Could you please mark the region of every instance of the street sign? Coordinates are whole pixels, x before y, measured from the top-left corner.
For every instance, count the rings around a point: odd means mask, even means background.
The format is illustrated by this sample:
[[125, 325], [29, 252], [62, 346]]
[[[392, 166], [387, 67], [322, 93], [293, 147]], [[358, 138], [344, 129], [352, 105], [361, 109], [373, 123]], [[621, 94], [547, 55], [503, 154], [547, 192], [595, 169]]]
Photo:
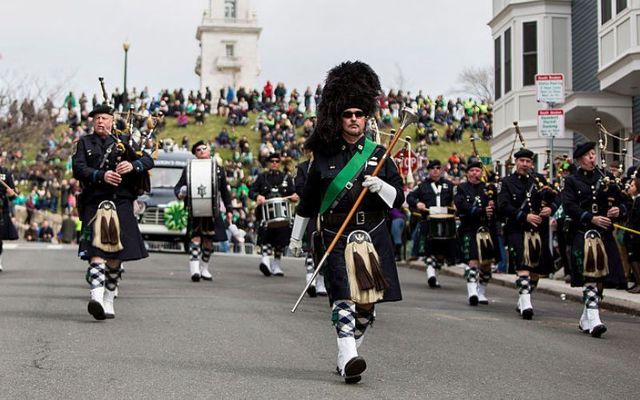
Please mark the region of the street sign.
[[565, 102], [564, 78], [564, 74], [537, 74], [535, 78], [537, 94], [537, 101], [546, 103], [561, 104]]
[[538, 133], [540, 137], [549, 138], [564, 137], [565, 128], [564, 117], [564, 110], [560, 109], [542, 109], [538, 111]]
[[411, 168], [411, 171], [416, 171], [418, 164], [418, 160], [416, 154], [412, 151], [409, 153], [407, 149], [401, 149], [394, 155], [394, 159], [398, 161], [401, 174], [406, 176], [409, 172], [409, 168]]

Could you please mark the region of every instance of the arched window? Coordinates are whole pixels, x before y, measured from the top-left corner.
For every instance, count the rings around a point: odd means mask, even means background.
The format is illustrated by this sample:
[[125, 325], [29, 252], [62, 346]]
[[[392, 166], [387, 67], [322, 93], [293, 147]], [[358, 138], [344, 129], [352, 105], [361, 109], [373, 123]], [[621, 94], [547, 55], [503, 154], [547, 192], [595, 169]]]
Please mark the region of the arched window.
[[236, 0], [225, 0], [225, 18], [231, 18], [235, 19], [236, 17]]

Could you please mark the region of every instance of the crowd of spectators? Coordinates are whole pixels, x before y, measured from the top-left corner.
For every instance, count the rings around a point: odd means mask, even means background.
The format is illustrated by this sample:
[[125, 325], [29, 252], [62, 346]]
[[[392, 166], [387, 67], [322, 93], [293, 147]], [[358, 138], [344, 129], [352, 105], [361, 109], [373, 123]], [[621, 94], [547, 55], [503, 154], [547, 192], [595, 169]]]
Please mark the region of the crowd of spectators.
[[[321, 84], [313, 90], [309, 85], [302, 94], [296, 89], [289, 91], [283, 82], [273, 84], [268, 80], [261, 90], [229, 87], [221, 89], [215, 97], [208, 87], [204, 91], [162, 90], [153, 97], [147, 87], [140, 91], [135, 88], [129, 92], [121, 92], [116, 88], [110, 97], [111, 104], [124, 115], [129, 108], [134, 112], [132, 122], [134, 130], [146, 133], [154, 124], [149, 125], [150, 118], [162, 114], [168, 117], [160, 121], [155, 131], [161, 131], [168, 120], [181, 128], [193, 123], [201, 124], [212, 115], [225, 119], [225, 127], [208, 139], [214, 155], [220, 149], [228, 149], [229, 156], [222, 160], [234, 200], [234, 221], [240, 229], [248, 228], [250, 238], [255, 222], [255, 216], [248, 197], [248, 188], [264, 166], [270, 154], [277, 152], [281, 154], [285, 170], [292, 174], [298, 161], [303, 155], [303, 142], [311, 133], [315, 125], [315, 109], [322, 97]], [[25, 232], [31, 228], [36, 214], [57, 214], [77, 219], [76, 201], [81, 187], [70, 177], [73, 142], [83, 135], [93, 133], [88, 113], [99, 102], [97, 94], [90, 99], [84, 92], [77, 98], [73, 92], [68, 92], [59, 108], [48, 98], [39, 109], [34, 101], [25, 99], [20, 105], [16, 99], [0, 113], [0, 131], [8, 132], [15, 137], [2, 145], [4, 160], [22, 191], [13, 203], [26, 208], [26, 218], [21, 222]], [[485, 103], [467, 100], [425, 96], [420, 92], [415, 96], [408, 92], [391, 90], [379, 98], [380, 111], [376, 116], [379, 127], [388, 127], [403, 107], [408, 106], [418, 111], [419, 119], [417, 130], [419, 163], [426, 165], [428, 145], [438, 144], [442, 141], [461, 141], [463, 129], [471, 129], [479, 138], [489, 139], [491, 135], [491, 107]], [[20, 144], [21, 137], [27, 128], [36, 132], [35, 139], [42, 144], [32, 159], [26, 159]], [[259, 145], [252, 144], [246, 135], [237, 135], [238, 126], [248, 126], [261, 137]], [[464, 170], [464, 161], [450, 164], [451, 175], [456, 177]], [[178, 147], [189, 150], [189, 138], [185, 135]], [[119, 120], [116, 129], [126, 130], [124, 120]], [[416, 175], [417, 184], [424, 175], [420, 168]], [[434, 124], [440, 125], [437, 131]]]

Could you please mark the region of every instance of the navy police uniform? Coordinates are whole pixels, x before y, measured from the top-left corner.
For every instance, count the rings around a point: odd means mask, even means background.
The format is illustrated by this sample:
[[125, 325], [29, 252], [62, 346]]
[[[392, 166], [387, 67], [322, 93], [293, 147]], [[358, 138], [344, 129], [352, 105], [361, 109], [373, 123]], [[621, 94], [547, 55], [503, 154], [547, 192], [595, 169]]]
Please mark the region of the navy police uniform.
[[[116, 141], [112, 135], [101, 137], [94, 134], [81, 136], [76, 145], [76, 149], [72, 158], [74, 178], [78, 179], [82, 187], [79, 205], [80, 216], [83, 226], [79, 249], [79, 254], [82, 259], [88, 260], [92, 257], [101, 257], [105, 259], [116, 259], [123, 261], [142, 259], [148, 256], [133, 210], [133, 203], [139, 192], [140, 175], [152, 168], [154, 164], [153, 159], [145, 153], [132, 163], [134, 170], [122, 176], [122, 181], [119, 186], [110, 185], [104, 181], [104, 175], [107, 170], [114, 170], [117, 162], [116, 149]], [[92, 237], [92, 227], [91, 220], [95, 216], [99, 204], [106, 199], [112, 201], [115, 205], [120, 224], [120, 239], [124, 247], [121, 251], [114, 253], [107, 253], [91, 245]]]
[[[380, 265], [385, 279], [389, 285], [381, 302], [402, 300], [394, 256], [394, 248], [386, 222], [390, 207], [377, 194], [368, 192], [331, 253], [323, 270], [330, 303], [338, 300], [351, 298], [345, 260], [346, 237], [354, 230], [363, 230], [369, 232], [373, 243], [380, 258]], [[340, 138], [340, 151], [334, 154], [315, 153], [297, 211], [298, 215], [313, 220], [319, 213], [322, 200], [330, 184], [357, 151], [362, 151], [365, 138], [364, 136], [354, 144], [349, 144]], [[340, 227], [353, 206], [362, 189], [362, 184], [365, 175], [371, 175], [385, 151], [382, 146], [377, 146], [369, 161], [350, 189], [346, 191], [334, 207], [321, 216], [322, 239], [325, 245], [331, 243]], [[404, 201], [401, 178], [394, 163], [386, 162], [376, 177], [395, 187], [396, 195], [393, 206], [399, 209]]]

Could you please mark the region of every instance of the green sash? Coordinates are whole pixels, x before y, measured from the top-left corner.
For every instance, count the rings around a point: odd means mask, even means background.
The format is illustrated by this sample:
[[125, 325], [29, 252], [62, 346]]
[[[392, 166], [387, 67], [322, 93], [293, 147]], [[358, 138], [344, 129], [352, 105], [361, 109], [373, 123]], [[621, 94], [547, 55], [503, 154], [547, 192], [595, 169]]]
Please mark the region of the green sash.
[[369, 139], [365, 139], [364, 147], [361, 152], [356, 152], [345, 166], [331, 182], [325, 195], [322, 201], [319, 213], [322, 215], [328, 210], [344, 190], [349, 190], [352, 186], [352, 181], [365, 165], [370, 156], [372, 155], [378, 145]]

